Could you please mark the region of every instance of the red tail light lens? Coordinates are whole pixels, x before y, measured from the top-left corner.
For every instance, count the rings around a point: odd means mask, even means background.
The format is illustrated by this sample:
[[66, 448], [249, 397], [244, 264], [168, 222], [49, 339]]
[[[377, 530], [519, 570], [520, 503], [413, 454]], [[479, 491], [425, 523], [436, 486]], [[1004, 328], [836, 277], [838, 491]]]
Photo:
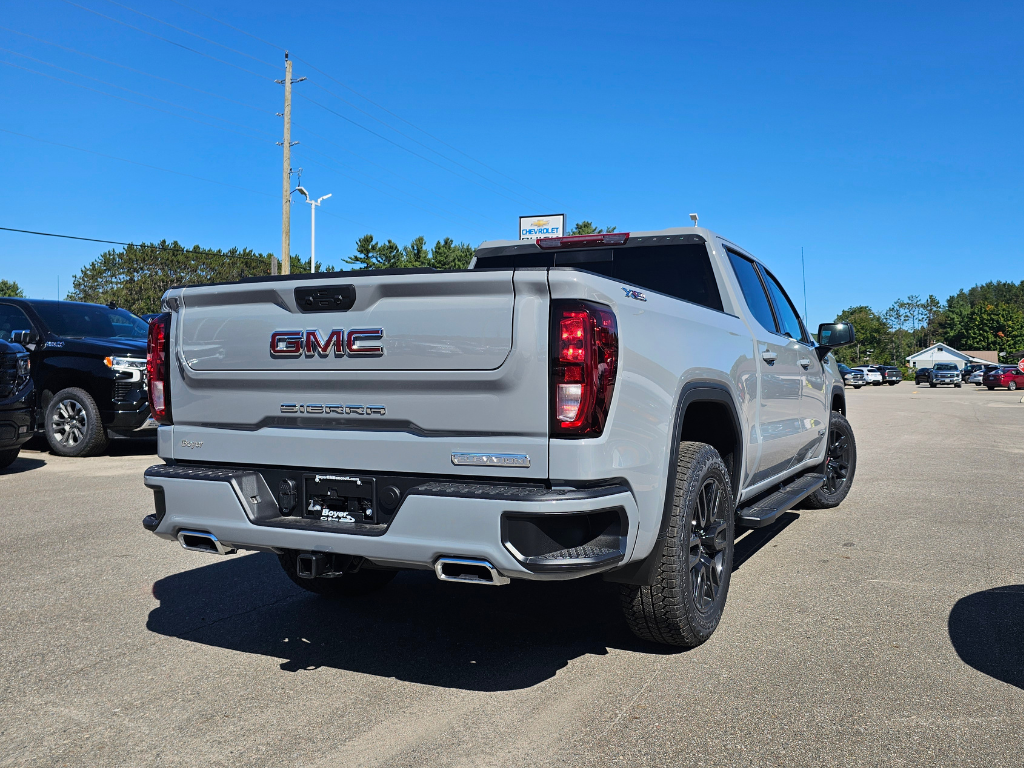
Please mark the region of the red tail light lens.
[[171, 314], [163, 313], [150, 322], [148, 331], [147, 360], [148, 399], [152, 418], [161, 424], [171, 424], [170, 375], [170, 330]]
[[551, 437], [595, 437], [601, 435], [609, 413], [617, 370], [618, 344], [616, 318], [609, 307], [583, 301], [553, 301], [552, 305], [551, 340]]

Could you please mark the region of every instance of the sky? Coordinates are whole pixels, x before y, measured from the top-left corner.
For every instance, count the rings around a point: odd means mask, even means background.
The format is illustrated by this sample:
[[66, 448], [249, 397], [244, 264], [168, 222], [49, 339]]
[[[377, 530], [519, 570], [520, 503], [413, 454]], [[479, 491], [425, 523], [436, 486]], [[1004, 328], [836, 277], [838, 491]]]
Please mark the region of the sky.
[[[909, 294], [940, 298], [983, 281], [1024, 279], [1022, 223], [1024, 3], [571, 2], [243, 2], [183, 0], [3, 0], [0, 32], [0, 227], [130, 242], [173, 240], [206, 248], [243, 247], [280, 254], [282, 90], [284, 48], [294, 61], [293, 118], [293, 167], [302, 168], [301, 183], [315, 197], [332, 194], [317, 212], [317, 259], [338, 266], [365, 233], [404, 244], [417, 236], [471, 243], [516, 237], [519, 215], [565, 213], [570, 224], [585, 219], [626, 232], [689, 225], [688, 215], [764, 260], [803, 310], [803, 248], [809, 325], [830, 321], [845, 307], [866, 304], [880, 311]], [[111, 246], [0, 231], [0, 279], [16, 280], [31, 297], [65, 295], [76, 272]], [[296, 194], [292, 217], [292, 251], [309, 257], [309, 209]]]

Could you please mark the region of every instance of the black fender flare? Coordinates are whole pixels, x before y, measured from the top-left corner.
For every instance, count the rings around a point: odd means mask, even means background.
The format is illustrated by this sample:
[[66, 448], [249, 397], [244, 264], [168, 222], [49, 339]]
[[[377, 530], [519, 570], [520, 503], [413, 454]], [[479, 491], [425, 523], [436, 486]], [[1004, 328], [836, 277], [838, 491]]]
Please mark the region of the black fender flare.
[[605, 581], [649, 587], [653, 582], [657, 565], [661, 559], [666, 539], [668, 523], [672, 512], [673, 490], [675, 485], [677, 458], [686, 411], [689, 406], [698, 402], [715, 402], [724, 404], [732, 418], [737, 442], [731, 474], [734, 500], [738, 498], [739, 488], [738, 479], [744, 465], [744, 449], [746, 444], [732, 391], [723, 382], [711, 380], [688, 381], [682, 388], [676, 406], [670, 446], [671, 456], [669, 463], [661, 523], [655, 542], [649, 554], [642, 559], [628, 563], [620, 569], [608, 572], [604, 576]]

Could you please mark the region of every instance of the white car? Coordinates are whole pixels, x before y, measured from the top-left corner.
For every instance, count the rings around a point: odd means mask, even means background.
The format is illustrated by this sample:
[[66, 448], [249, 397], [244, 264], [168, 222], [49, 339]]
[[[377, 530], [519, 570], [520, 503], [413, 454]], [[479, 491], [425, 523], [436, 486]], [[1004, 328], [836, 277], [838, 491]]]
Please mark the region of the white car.
[[877, 369], [872, 366], [862, 366], [852, 369], [862, 371], [864, 374], [866, 383], [876, 386], [881, 386], [883, 383], [882, 375]]
[[980, 369], [973, 372], [969, 377], [968, 382], [980, 387], [983, 383], [983, 377], [987, 369]]

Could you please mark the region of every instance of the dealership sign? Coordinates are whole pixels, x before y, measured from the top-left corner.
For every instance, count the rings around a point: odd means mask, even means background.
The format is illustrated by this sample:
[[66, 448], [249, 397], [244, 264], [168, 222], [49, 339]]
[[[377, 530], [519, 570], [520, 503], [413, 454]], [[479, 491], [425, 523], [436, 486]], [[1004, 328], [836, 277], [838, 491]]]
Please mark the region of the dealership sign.
[[531, 216], [519, 217], [519, 240], [533, 240], [546, 237], [559, 237], [565, 235], [564, 228], [565, 214], [552, 214], [554, 215]]

